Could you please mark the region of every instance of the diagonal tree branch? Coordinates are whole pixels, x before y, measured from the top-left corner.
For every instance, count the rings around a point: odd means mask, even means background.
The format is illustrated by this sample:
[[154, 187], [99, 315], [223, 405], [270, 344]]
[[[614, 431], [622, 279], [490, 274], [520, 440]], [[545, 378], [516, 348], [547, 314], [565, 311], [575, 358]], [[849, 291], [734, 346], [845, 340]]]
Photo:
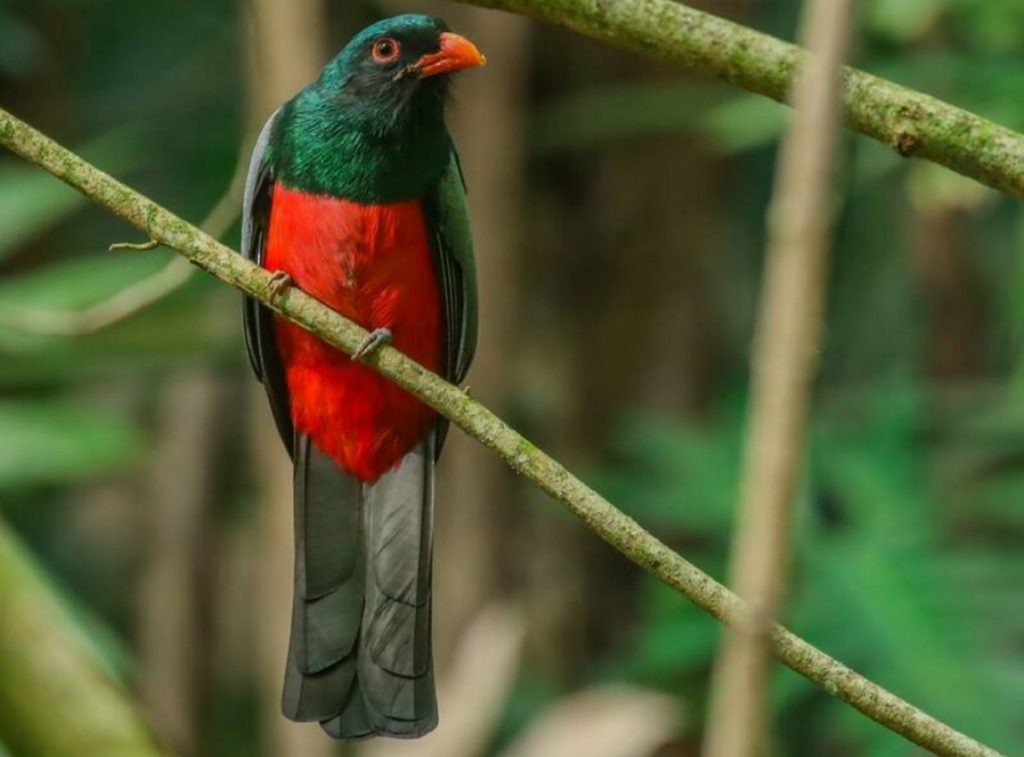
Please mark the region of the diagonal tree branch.
[[[721, 621], [735, 627], [746, 615], [744, 603], [734, 594], [660, 541], [464, 392], [393, 349], [386, 346], [366, 359], [367, 364], [428, 404], [501, 457], [515, 471], [530, 480], [561, 503], [620, 553]], [[0, 108], [0, 144], [56, 176], [162, 244], [176, 250], [200, 268], [273, 308], [275, 311], [351, 355], [368, 335], [366, 331], [294, 287], [279, 297], [272, 295], [272, 275], [159, 205], [107, 175]], [[942, 755], [999, 755], [996, 751], [951, 728], [854, 671], [781, 626], [773, 625], [769, 634], [773, 654], [786, 665], [881, 724], [925, 748]]]
[[0, 522], [0, 703], [0, 753], [6, 745], [14, 754], [55, 755], [109, 755], [117, 757], [153, 757], [168, 753], [158, 744], [124, 688], [107, 673], [73, 627], [46, 577], [38, 570], [25, 548], [4, 523]]
[[[572, 29], [576, 32], [701, 73], [781, 102], [788, 102], [792, 81], [805, 52], [793, 44], [670, 0], [457, 0], [464, 3], [518, 13]], [[842, 91], [849, 127], [886, 144], [905, 156], [926, 159], [1024, 200], [1024, 136], [943, 101], [852, 68], [844, 68]]]

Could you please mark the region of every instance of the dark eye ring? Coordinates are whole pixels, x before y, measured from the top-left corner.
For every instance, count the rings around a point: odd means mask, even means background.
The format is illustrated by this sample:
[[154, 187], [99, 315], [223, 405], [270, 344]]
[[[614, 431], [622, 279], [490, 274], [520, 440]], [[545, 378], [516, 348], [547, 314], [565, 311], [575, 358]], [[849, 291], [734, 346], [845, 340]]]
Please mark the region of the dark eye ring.
[[372, 50], [373, 60], [378, 63], [383, 64], [392, 62], [398, 58], [400, 54], [400, 44], [394, 38], [381, 38], [374, 42]]

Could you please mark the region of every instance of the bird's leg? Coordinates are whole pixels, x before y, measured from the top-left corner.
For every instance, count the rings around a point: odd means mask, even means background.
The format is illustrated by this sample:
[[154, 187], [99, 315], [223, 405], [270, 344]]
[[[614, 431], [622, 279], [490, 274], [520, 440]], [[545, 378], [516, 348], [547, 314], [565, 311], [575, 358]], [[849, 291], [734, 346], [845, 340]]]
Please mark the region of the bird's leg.
[[352, 360], [360, 360], [376, 351], [382, 346], [386, 344], [390, 344], [392, 340], [392, 332], [387, 328], [377, 328], [370, 332], [352, 356]]
[[282, 270], [278, 270], [273, 273], [268, 287], [272, 298], [276, 299], [280, 297], [287, 288], [294, 286], [294, 282], [291, 276], [286, 272]]

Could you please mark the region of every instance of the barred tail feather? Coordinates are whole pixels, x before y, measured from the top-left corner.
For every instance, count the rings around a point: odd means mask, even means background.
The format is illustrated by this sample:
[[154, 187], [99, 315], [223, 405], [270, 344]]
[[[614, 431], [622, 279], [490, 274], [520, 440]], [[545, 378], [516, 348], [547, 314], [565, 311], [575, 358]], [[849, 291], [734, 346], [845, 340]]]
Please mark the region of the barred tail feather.
[[295, 442], [294, 473], [295, 539], [295, 579], [291, 629], [282, 706], [285, 716], [299, 721], [320, 720], [335, 715], [353, 687], [357, 660], [357, 644], [364, 600], [365, 566], [361, 520], [361, 483], [343, 472], [306, 437], [301, 435]]
[[406, 456], [398, 468], [367, 488], [364, 518], [368, 563], [364, 612], [357, 667], [369, 718], [376, 731], [402, 737], [417, 737], [433, 729], [437, 722], [437, 708], [434, 682], [431, 637], [431, 570], [434, 488], [434, 454], [432, 437]]
[[295, 475], [296, 573], [291, 635], [283, 698], [283, 713], [292, 720], [319, 720], [325, 731], [335, 738], [350, 740], [376, 735], [411, 738], [425, 734], [438, 724], [431, 646], [431, 556], [433, 521], [435, 440], [432, 436], [403, 458], [399, 466], [372, 484], [363, 484], [342, 471], [304, 436], [296, 440]]

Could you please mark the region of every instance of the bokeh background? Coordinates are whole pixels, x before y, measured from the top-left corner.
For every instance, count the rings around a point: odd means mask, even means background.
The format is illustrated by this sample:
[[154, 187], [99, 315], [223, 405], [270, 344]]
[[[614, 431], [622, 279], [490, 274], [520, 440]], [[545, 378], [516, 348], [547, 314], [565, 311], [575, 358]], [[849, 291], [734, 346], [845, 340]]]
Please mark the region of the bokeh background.
[[[251, 126], [294, 92], [367, 21], [398, 11], [433, 11], [475, 40], [491, 63], [458, 83], [449, 119], [466, 166], [481, 275], [483, 344], [470, 380], [474, 394], [704, 569], [722, 578], [736, 498], [752, 332], [776, 144], [788, 114], [770, 102], [550, 28], [452, 3], [303, 0], [105, 0], [5, 0], [0, 3], [0, 104], [182, 215], [198, 222], [225, 197]], [[237, 293], [198, 273], [151, 306], [93, 334], [54, 335], [47, 331], [90, 331], [91, 323], [59, 314], [100, 304], [101, 316], [180, 277], [169, 252], [107, 253], [106, 245], [138, 235], [41, 172], [0, 155], [0, 529], [24, 544], [92, 654], [133, 693], [164, 744], [185, 755], [328, 755], [342, 752], [314, 727], [288, 724], [277, 713], [291, 586], [290, 471], [243, 353]], [[811, 454], [797, 516], [787, 617], [795, 631], [917, 705], [1009, 754], [1024, 743], [1024, 288], [1024, 218], [1018, 203], [930, 164], [904, 161], [881, 144], [846, 134], [836, 196], [839, 213], [823, 363], [815, 391]], [[717, 625], [644, 575], [474, 444], [453, 432], [443, 463], [436, 555], [436, 646], [442, 677], [442, 728], [422, 744], [373, 744], [347, 754], [528, 757], [694, 755], [699, 752]], [[867, 0], [858, 18], [855, 64], [1024, 130], [1024, 6], [1017, 0]], [[787, 671], [779, 670], [773, 692], [776, 752], [788, 755], [908, 755], [913, 748]], [[791, 40], [800, 8], [796, 0], [706, 0], [695, 5]], [[23, 754], [0, 710], [0, 753]], [[74, 702], [51, 702], [54, 725]], [[223, 237], [237, 245], [237, 223]]]

